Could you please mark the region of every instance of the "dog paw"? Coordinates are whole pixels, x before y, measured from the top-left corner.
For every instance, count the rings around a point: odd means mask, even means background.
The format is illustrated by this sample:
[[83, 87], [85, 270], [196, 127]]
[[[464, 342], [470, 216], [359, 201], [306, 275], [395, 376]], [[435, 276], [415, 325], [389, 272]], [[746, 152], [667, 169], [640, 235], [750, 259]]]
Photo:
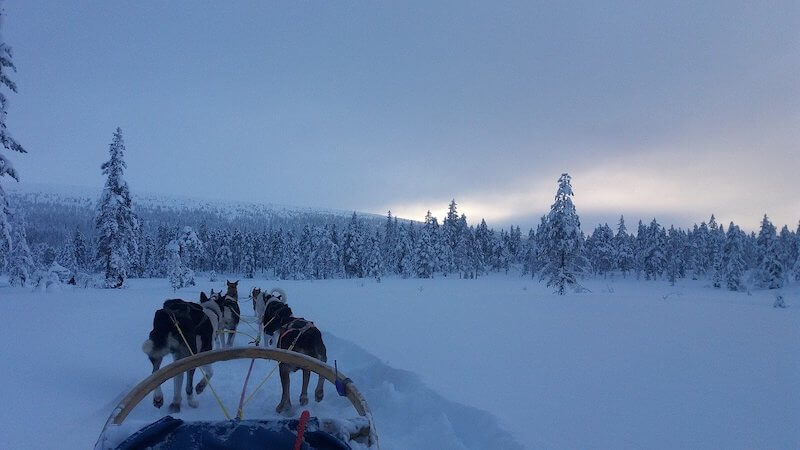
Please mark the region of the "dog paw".
[[154, 397], [153, 400], [153, 404], [156, 408], [160, 408], [162, 407], [164, 402], [163, 397]]
[[195, 390], [197, 394], [199, 394], [203, 392], [206, 386], [206, 384], [205, 380], [201, 380], [195, 387]]
[[322, 391], [315, 391], [315, 400], [316, 402], [320, 402], [322, 401], [324, 396], [324, 392]]
[[189, 406], [193, 408], [197, 408], [199, 404], [197, 400], [194, 396], [190, 396], [187, 398], [187, 402]]
[[308, 396], [306, 395], [301, 395], [299, 399], [300, 405], [304, 405], [303, 406], [308, 404]]
[[291, 403], [287, 401], [288, 402], [282, 402], [277, 405], [276, 410], [277, 413], [281, 413], [288, 412], [291, 408]]
[[171, 403], [169, 406], [169, 410], [168, 408], [169, 413], [179, 413], [181, 409], [180, 403]]

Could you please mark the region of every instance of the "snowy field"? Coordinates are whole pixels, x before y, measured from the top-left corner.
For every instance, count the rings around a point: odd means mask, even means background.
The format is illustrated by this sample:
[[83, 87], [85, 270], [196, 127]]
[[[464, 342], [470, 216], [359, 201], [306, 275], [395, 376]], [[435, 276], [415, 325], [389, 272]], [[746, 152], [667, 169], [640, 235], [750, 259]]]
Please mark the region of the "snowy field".
[[[627, 280], [587, 281], [592, 293], [557, 297], [542, 285], [525, 278], [495, 275], [475, 280], [444, 279], [426, 280], [345, 280], [286, 282], [241, 280], [242, 298], [252, 285], [285, 288], [296, 314], [313, 320], [324, 333], [330, 360], [337, 359], [341, 370], [355, 380], [373, 409], [383, 449], [432, 448], [690, 448], [800, 448], [800, 285], [784, 289], [789, 309], [772, 309], [774, 291], [753, 291], [752, 295], [715, 290], [703, 282], [683, 280], [672, 288], [668, 283]], [[11, 288], [0, 278], [0, 296], [7, 321], [0, 329], [1, 448], [91, 448], [118, 397], [150, 373], [150, 365], [140, 348], [150, 329], [153, 312], [167, 296], [196, 300], [200, 289], [221, 288], [225, 282], [208, 283], [173, 294], [166, 280], [130, 280], [128, 290], [65, 289], [49, 293]], [[218, 363], [213, 382], [230, 408], [234, 410], [248, 362]], [[247, 417], [271, 416], [279, 398], [279, 380], [275, 374], [246, 409]], [[356, 415], [328, 383], [324, 402], [310, 407], [312, 413]], [[184, 406], [182, 418], [223, 418], [210, 393], [203, 393], [196, 411]], [[134, 424], [155, 420], [167, 411], [153, 408], [148, 397], [129, 418]], [[296, 415], [300, 373], [293, 375], [292, 396]], [[259, 382], [272, 365], [262, 362], [252, 379]], [[164, 384], [165, 397], [169, 401], [172, 385]]]

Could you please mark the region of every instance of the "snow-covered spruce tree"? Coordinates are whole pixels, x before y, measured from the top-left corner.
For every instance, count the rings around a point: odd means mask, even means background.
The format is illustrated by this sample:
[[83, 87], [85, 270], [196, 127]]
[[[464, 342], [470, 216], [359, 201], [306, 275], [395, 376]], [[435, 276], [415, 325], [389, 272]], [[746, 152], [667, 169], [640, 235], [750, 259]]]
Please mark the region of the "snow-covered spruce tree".
[[445, 242], [446, 260], [444, 266], [444, 273], [448, 274], [457, 270], [457, 266], [455, 253], [459, 240], [459, 236], [461, 229], [459, 222], [459, 217], [457, 209], [457, 204], [453, 198], [448, 207], [448, 212], [443, 222], [442, 227], [443, 235]]
[[799, 220], [797, 229], [795, 233], [795, 245], [797, 257], [792, 267], [792, 274], [795, 281], [800, 281], [800, 222]]
[[431, 278], [435, 269], [435, 260], [436, 256], [435, 243], [435, 237], [434, 218], [429, 210], [425, 217], [423, 226], [416, 244], [415, 253], [415, 275], [419, 278]]
[[180, 256], [185, 266], [192, 268], [198, 268], [204, 251], [204, 244], [194, 230], [189, 226], [185, 226], [178, 235], [177, 241], [179, 245]]
[[795, 253], [795, 237], [785, 224], [778, 235], [778, 246], [779, 258], [783, 266], [788, 269], [792, 268], [797, 257]]
[[398, 264], [397, 273], [404, 278], [408, 278], [414, 276], [414, 260], [415, 232], [413, 222], [409, 222], [404, 226], [400, 226], [400, 230], [397, 242], [397, 247], [394, 252], [398, 259]]
[[760, 259], [756, 275], [756, 282], [761, 287], [772, 289], [783, 287], [785, 277], [784, 268], [781, 261], [779, 247], [779, 243], [777, 239], [775, 227], [769, 220], [765, 213], [757, 240], [757, 244], [760, 255]]
[[103, 174], [108, 176], [100, 199], [98, 203], [95, 221], [96, 239], [96, 250], [95, 265], [105, 274], [105, 288], [118, 288], [123, 286], [125, 280], [128, 276], [128, 270], [131, 262], [129, 257], [137, 253], [137, 237], [138, 221], [133, 212], [131, 198], [127, 183], [123, 177], [124, 170], [127, 166], [124, 160], [125, 147], [121, 129], [117, 128], [109, 148], [110, 159], [101, 166]]
[[624, 278], [630, 270], [632, 270], [634, 263], [634, 250], [633, 239], [628, 235], [623, 216], [620, 216], [620, 220], [618, 226], [617, 233], [614, 238], [615, 268], [621, 272]]
[[586, 243], [587, 248], [593, 271], [597, 274], [606, 277], [609, 272], [613, 270], [615, 253], [614, 242], [614, 236], [612, 230], [607, 224], [601, 226], [597, 226]]
[[746, 269], [744, 258], [744, 233], [731, 221], [727, 232], [725, 244], [723, 248], [721, 260], [722, 276], [727, 289], [733, 291], [740, 291], [744, 289], [743, 277]]
[[681, 275], [681, 263], [683, 244], [681, 233], [672, 226], [671, 226], [667, 233], [667, 237], [665, 245], [665, 257], [666, 263], [665, 270], [667, 278], [671, 285], [674, 285], [676, 281]]
[[537, 245], [535, 232], [533, 228], [531, 228], [528, 234], [528, 238], [525, 242], [523, 264], [523, 269], [522, 276], [530, 274], [533, 279], [537, 269]]
[[167, 245], [166, 252], [168, 259], [168, 278], [174, 290], [180, 289], [184, 287], [195, 285], [194, 272], [183, 264], [180, 255], [180, 245], [177, 240], [173, 240]]
[[240, 264], [239, 271], [243, 274], [244, 278], [250, 279], [254, 278], [255, 274], [256, 261], [255, 254], [255, 249], [253, 239], [250, 233], [247, 233], [243, 238], [240, 256]]
[[646, 231], [644, 246], [642, 254], [643, 258], [643, 270], [647, 280], [656, 279], [661, 276], [666, 266], [665, 248], [666, 244], [666, 232], [658, 223], [654, 217]]
[[547, 280], [547, 286], [555, 288], [557, 293], [561, 295], [565, 294], [567, 287], [581, 288], [577, 282], [577, 275], [583, 271], [585, 264], [582, 254], [582, 245], [579, 218], [572, 200], [573, 193], [571, 185], [571, 177], [565, 172], [558, 180], [558, 187], [554, 202], [547, 217], [547, 238], [542, 241], [544, 248], [545, 264], [540, 277]]
[[67, 267], [73, 269], [77, 272], [82, 272], [87, 270], [90, 265], [90, 255], [87, 246], [86, 240], [80, 229], [77, 226], [73, 236], [71, 249], [73, 252], [75, 267]]
[[354, 211], [343, 235], [343, 241], [342, 245], [344, 271], [346, 278], [359, 278], [363, 277], [363, 234], [360, 222]]
[[25, 287], [31, 280], [35, 267], [33, 257], [27, 241], [26, 228], [24, 217], [18, 217], [13, 221], [12, 234], [11, 240], [12, 244], [8, 259], [8, 265], [9, 285], [14, 286]]
[[375, 233], [377, 234], [370, 236], [367, 247], [367, 255], [365, 273], [367, 277], [375, 278], [379, 283], [384, 270], [383, 266], [381, 244], [382, 240], [379, 232]]

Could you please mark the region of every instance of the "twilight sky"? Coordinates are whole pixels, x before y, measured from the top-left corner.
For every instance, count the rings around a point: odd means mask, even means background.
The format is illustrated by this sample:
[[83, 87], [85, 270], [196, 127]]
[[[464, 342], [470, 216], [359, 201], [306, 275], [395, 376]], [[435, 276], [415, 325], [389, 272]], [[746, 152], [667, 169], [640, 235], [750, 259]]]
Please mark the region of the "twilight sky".
[[497, 1], [115, 1], [7, 0], [3, 38], [13, 47], [20, 93], [10, 98], [8, 128], [31, 153], [11, 156], [25, 181], [101, 187], [100, 169], [116, 126], [122, 127], [128, 150], [127, 178], [132, 190], [365, 211], [383, 214], [388, 208], [404, 217], [421, 219], [429, 208], [439, 217], [453, 196], [472, 220], [484, 217], [493, 225], [533, 225], [550, 206], [559, 174], [570, 171], [584, 228], [625, 215], [631, 229], [639, 217], [683, 226], [715, 214], [725, 225], [731, 219], [752, 230], [766, 211], [775, 223], [796, 226], [800, 211], [800, 1], [571, 2]]

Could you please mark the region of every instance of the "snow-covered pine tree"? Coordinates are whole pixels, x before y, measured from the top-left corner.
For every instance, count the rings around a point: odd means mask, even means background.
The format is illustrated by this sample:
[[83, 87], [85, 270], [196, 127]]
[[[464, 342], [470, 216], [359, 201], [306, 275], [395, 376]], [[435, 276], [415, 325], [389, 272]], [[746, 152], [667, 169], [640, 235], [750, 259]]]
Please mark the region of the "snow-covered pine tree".
[[342, 246], [344, 271], [346, 278], [359, 278], [363, 277], [363, 258], [362, 254], [363, 244], [363, 237], [361, 224], [355, 212], [354, 211], [343, 235], [343, 241]]
[[770, 222], [766, 214], [762, 220], [761, 228], [757, 240], [760, 256], [760, 260], [756, 276], [756, 281], [759, 286], [771, 289], [779, 288], [783, 287], [785, 277], [784, 268], [781, 261], [780, 255], [779, 246], [774, 225]]
[[596, 227], [589, 239], [587, 239], [586, 245], [589, 255], [593, 271], [597, 274], [606, 277], [608, 273], [614, 269], [615, 257], [614, 235], [608, 224]]
[[795, 281], [800, 281], [800, 222], [799, 220], [797, 229], [795, 233], [795, 245], [797, 257], [792, 267], [792, 273]]
[[530, 274], [532, 279], [535, 275], [537, 266], [537, 244], [535, 232], [533, 228], [530, 228], [528, 235], [528, 239], [525, 241], [524, 248], [525, 255], [523, 259], [523, 275]]
[[370, 236], [367, 247], [366, 271], [365, 275], [368, 277], [375, 278], [379, 283], [383, 272], [382, 251], [381, 246], [382, 238], [381, 240], [380, 232], [376, 231], [374, 235]]
[[671, 226], [667, 233], [667, 238], [665, 247], [666, 253], [665, 255], [666, 265], [665, 269], [667, 278], [671, 285], [674, 285], [676, 281], [681, 275], [681, 269], [683, 250], [683, 242], [681, 233], [672, 226]]
[[457, 265], [455, 253], [459, 240], [459, 236], [461, 229], [459, 222], [459, 218], [456, 201], [453, 199], [448, 207], [448, 212], [443, 222], [442, 229], [445, 241], [446, 257], [447, 259], [444, 266], [444, 273], [448, 274], [457, 270]]
[[744, 233], [731, 221], [727, 232], [726, 239], [722, 254], [721, 264], [724, 281], [727, 288], [732, 291], [740, 291], [744, 289], [743, 275], [746, 269], [744, 258]]
[[204, 244], [194, 230], [189, 226], [184, 226], [178, 235], [177, 241], [179, 245], [179, 250], [182, 262], [185, 266], [193, 269], [198, 268], [204, 251]]
[[31, 280], [35, 267], [33, 257], [27, 241], [26, 226], [24, 217], [15, 217], [12, 224], [12, 237], [10, 241], [12, 245], [8, 258], [8, 267], [9, 285], [14, 286], [25, 287]]
[[243, 237], [240, 259], [240, 271], [246, 279], [252, 279], [255, 275], [256, 265], [255, 248], [252, 235], [251, 233], [246, 233]]
[[110, 159], [101, 166], [103, 174], [108, 176], [97, 209], [97, 214], [95, 219], [96, 241], [96, 252], [95, 265], [105, 274], [105, 288], [118, 288], [123, 286], [125, 280], [128, 276], [131, 255], [137, 253], [137, 237], [138, 221], [133, 212], [131, 198], [127, 183], [122, 176], [126, 165], [124, 158], [125, 147], [121, 129], [117, 128], [109, 148]]
[[384, 227], [382, 246], [382, 258], [386, 269], [390, 272], [395, 272], [398, 265], [397, 259], [395, 253], [397, 246], [398, 233], [396, 220], [392, 216], [391, 211], [388, 211], [387, 218]]
[[413, 222], [409, 222], [404, 226], [400, 226], [400, 230], [397, 242], [397, 246], [395, 253], [399, 261], [397, 271], [404, 278], [408, 278], [414, 276], [414, 257], [415, 235], [414, 226]]
[[416, 244], [415, 253], [415, 275], [419, 278], [432, 278], [435, 268], [436, 263], [435, 244], [435, 235], [436, 231], [434, 227], [434, 223], [435, 219], [429, 210], [425, 217], [423, 226]]
[[579, 218], [572, 200], [573, 194], [570, 175], [563, 173], [558, 181], [558, 187], [554, 202], [547, 217], [547, 238], [542, 241], [544, 247], [545, 265], [541, 274], [541, 279], [547, 279], [547, 286], [555, 288], [558, 294], [563, 295], [568, 287], [580, 288], [577, 282], [577, 275], [583, 271], [586, 264], [582, 255], [582, 241]]
[[627, 233], [624, 217], [620, 216], [617, 232], [614, 238], [615, 268], [621, 272], [624, 278], [630, 270], [632, 270], [634, 263], [634, 247], [632, 238]]
[[[0, 142], [2, 146], [0, 150], [0, 256], [11, 250], [13, 245], [12, 226], [9, 219], [11, 212], [8, 199], [2, 185], [3, 176], [7, 176], [18, 182], [20, 177], [9, 159], [4, 153], [4, 149], [21, 153], [26, 153], [25, 149], [11, 136], [7, 128], [6, 121], [8, 100], [5, 93], [0, 89]], [[16, 70], [13, 60], [12, 49], [0, 38], [0, 84], [12, 92], [17, 93], [16, 83], [9, 77], [9, 72]], [[4, 11], [0, 10], [0, 32], [3, 25]]]
[[177, 240], [173, 240], [167, 245], [166, 252], [168, 259], [168, 278], [174, 290], [180, 289], [184, 287], [195, 285], [194, 272], [183, 264], [180, 255], [180, 245]]
[[666, 243], [666, 232], [658, 223], [655, 217], [647, 228], [645, 246], [643, 252], [643, 270], [647, 280], [656, 279], [664, 272], [666, 265], [665, 249]]

